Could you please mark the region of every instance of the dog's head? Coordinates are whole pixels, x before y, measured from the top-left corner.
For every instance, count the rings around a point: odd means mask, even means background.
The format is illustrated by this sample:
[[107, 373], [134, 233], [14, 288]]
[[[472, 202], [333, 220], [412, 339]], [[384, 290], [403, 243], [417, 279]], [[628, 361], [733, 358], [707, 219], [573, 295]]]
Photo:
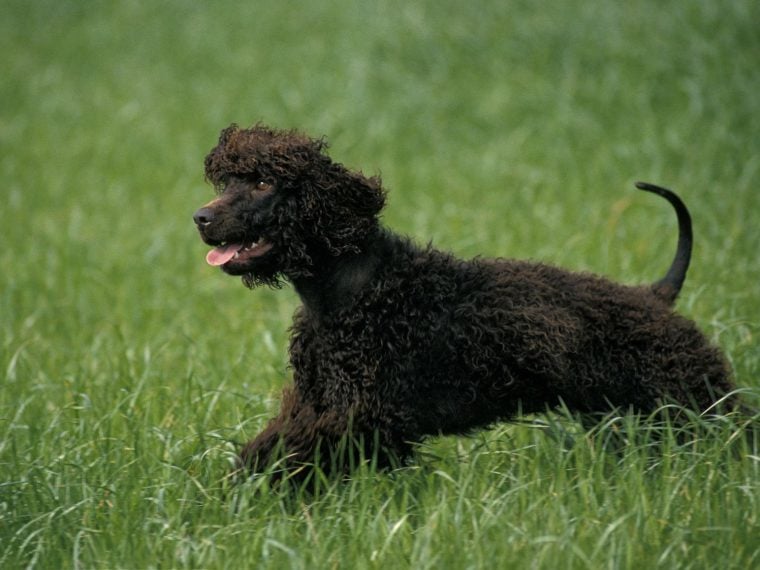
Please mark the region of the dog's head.
[[207, 263], [220, 267], [229, 274], [241, 276], [248, 287], [260, 284], [278, 285], [282, 276], [292, 280], [318, 274], [320, 264], [336, 256], [359, 251], [361, 244], [378, 227], [378, 215], [386, 200], [378, 177], [367, 178], [332, 161], [325, 153], [326, 143], [321, 139], [313, 139], [294, 131], [280, 131], [258, 125], [246, 130], [233, 125], [222, 131], [218, 143], [205, 158], [205, 177], [215, 186], [218, 197], [195, 212], [194, 219], [203, 241], [214, 247], [206, 257]]

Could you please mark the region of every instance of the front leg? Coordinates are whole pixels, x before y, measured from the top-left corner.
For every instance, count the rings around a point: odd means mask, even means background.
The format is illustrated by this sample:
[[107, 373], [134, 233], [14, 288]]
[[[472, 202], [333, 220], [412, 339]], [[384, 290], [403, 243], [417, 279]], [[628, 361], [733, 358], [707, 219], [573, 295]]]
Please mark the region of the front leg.
[[313, 461], [319, 445], [318, 439], [314, 427], [319, 417], [312, 406], [303, 404], [294, 389], [286, 389], [283, 394], [280, 413], [272, 419], [261, 433], [243, 447], [240, 456], [242, 466], [254, 473], [262, 472], [279, 461], [280, 466], [290, 469]]
[[315, 465], [325, 473], [348, 473], [366, 459], [372, 461], [380, 468], [397, 465], [410, 453], [410, 444], [402, 439], [393, 437], [385, 430], [370, 426], [375, 423], [369, 421], [359, 413], [348, 413], [330, 409], [318, 411], [309, 403], [303, 402], [295, 388], [284, 391], [280, 414], [270, 421], [262, 433], [244, 446], [240, 456], [242, 467], [253, 473], [259, 473], [276, 464], [278, 468], [273, 475], [276, 479], [286, 475], [299, 480], [306, 479]]

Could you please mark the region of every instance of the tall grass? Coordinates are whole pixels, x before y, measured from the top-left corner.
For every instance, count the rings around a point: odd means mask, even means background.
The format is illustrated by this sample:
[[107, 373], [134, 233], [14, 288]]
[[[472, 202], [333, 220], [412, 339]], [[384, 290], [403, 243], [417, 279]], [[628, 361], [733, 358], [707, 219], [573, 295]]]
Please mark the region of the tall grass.
[[0, 22], [0, 197], [0, 568], [387, 568], [748, 568], [760, 565], [760, 462], [756, 432], [737, 417], [702, 425], [688, 438], [666, 427], [654, 438], [646, 420], [615, 417], [588, 435], [563, 414], [534, 423], [505, 426], [467, 438], [440, 438], [423, 444], [413, 465], [387, 474], [361, 468], [348, 482], [327, 481], [316, 495], [279, 492], [261, 479], [232, 488], [225, 479], [237, 447], [276, 411], [279, 389], [288, 382], [286, 330], [297, 300], [291, 290], [251, 292], [207, 267], [189, 216], [211, 195], [202, 178], [202, 160], [221, 128], [234, 121], [244, 125], [260, 121], [329, 136], [335, 159], [383, 178], [391, 196], [384, 223], [461, 255], [529, 257], [634, 283], [652, 281], [665, 270], [674, 248], [675, 224], [667, 205], [629, 189], [638, 178], [675, 188], [694, 215], [697, 246], [679, 309], [700, 324], [727, 352], [748, 400], [756, 402], [760, 388], [758, 230], [760, 167], [760, 38], [756, 31], [760, 9], [754, 1], [589, 3], [428, 1], [188, 3], [184, 2], [3, 0]]

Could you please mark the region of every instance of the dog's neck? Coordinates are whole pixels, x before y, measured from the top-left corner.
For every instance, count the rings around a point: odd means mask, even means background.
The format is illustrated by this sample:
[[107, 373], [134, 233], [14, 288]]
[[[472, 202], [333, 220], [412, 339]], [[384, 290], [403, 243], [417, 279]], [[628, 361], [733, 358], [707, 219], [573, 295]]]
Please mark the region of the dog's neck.
[[308, 312], [318, 318], [332, 314], [353, 303], [357, 294], [372, 281], [382, 258], [382, 241], [375, 235], [359, 245], [359, 252], [341, 255], [336, 257], [323, 258], [315, 264], [317, 266], [312, 276], [292, 280], [294, 286]]

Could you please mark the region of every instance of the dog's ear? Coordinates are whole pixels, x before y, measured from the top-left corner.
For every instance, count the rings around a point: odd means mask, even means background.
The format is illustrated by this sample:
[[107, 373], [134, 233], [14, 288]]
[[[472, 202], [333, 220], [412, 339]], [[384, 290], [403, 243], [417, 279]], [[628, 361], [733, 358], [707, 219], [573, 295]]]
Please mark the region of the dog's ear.
[[360, 173], [346, 171], [346, 182], [334, 196], [338, 203], [338, 207], [344, 208], [355, 216], [370, 218], [376, 218], [384, 206], [386, 196], [379, 176], [367, 177]]
[[[359, 250], [359, 246], [363, 240], [377, 228], [379, 214], [385, 204], [385, 194], [379, 177], [365, 177], [362, 173], [350, 171], [340, 164], [334, 163], [328, 159], [317, 168], [311, 168], [302, 179], [297, 202], [304, 235], [308, 235], [310, 240], [320, 242], [333, 255]], [[310, 163], [315, 166], [316, 161]]]

